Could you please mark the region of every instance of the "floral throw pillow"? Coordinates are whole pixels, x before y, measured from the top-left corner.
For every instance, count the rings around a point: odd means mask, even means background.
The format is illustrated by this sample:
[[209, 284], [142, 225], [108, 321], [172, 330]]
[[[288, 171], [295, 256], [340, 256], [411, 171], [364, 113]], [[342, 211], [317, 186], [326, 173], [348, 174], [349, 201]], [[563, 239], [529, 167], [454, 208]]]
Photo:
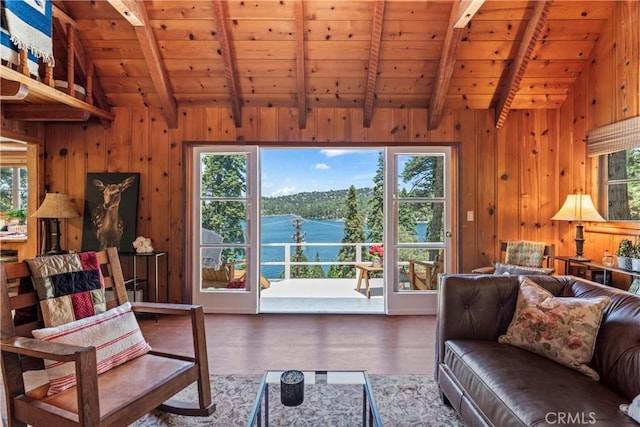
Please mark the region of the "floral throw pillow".
[[596, 339], [604, 311], [611, 301], [609, 297], [578, 298], [572, 297], [556, 297], [523, 275], [520, 279], [520, 288], [515, 312], [506, 334], [499, 337], [499, 342], [522, 348], [553, 360], [578, 371], [597, 381], [599, 377], [598, 373], [586, 365], [592, 359]]

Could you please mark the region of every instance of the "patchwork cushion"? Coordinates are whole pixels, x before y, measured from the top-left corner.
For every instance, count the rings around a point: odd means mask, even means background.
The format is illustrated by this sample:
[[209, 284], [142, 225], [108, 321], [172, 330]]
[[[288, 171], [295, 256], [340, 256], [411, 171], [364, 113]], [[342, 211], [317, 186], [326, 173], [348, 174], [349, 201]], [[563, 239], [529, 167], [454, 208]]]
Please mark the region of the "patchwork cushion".
[[59, 325], [101, 313], [106, 310], [106, 302], [104, 286], [104, 280], [95, 251], [80, 253], [44, 256], [26, 260], [31, 271], [34, 286], [39, 298], [45, 326], [50, 327]]
[[[131, 303], [126, 303], [100, 314], [55, 327], [32, 330], [33, 336], [37, 339], [80, 346], [96, 346], [97, 370], [98, 374], [105, 372], [114, 367], [148, 352], [151, 348], [142, 335], [135, 317], [131, 309]], [[50, 383], [48, 395], [52, 395], [76, 385], [75, 366], [73, 362], [61, 362], [49, 360], [45, 360], [45, 365]]]
[[533, 267], [542, 267], [544, 259], [544, 252], [545, 244], [544, 242], [524, 241], [509, 241], [507, 244], [505, 256], [505, 263]]
[[599, 377], [597, 372], [586, 365], [592, 359], [596, 339], [605, 308], [610, 304], [610, 297], [575, 298], [555, 296], [526, 277], [520, 276], [520, 284], [515, 313], [505, 335], [501, 335], [498, 341], [528, 350], [576, 370], [597, 381]]
[[500, 275], [504, 274], [515, 275], [551, 275], [555, 272], [555, 268], [535, 267], [530, 267], [503, 263], [497, 262], [493, 262], [495, 269], [494, 274], [498, 274]]

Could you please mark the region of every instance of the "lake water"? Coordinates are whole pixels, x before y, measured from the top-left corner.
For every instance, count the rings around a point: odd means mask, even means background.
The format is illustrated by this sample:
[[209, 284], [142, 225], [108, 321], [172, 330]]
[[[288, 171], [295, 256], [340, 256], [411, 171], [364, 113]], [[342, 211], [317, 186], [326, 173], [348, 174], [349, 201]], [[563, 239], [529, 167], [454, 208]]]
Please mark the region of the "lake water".
[[[306, 244], [304, 252], [309, 262], [314, 262], [318, 252], [320, 262], [331, 262], [336, 261], [338, 253], [341, 247], [339, 244], [343, 236], [344, 220], [325, 220], [307, 219], [301, 218], [301, 230]], [[296, 216], [290, 215], [284, 216], [270, 216], [261, 218], [261, 263], [268, 262], [284, 262], [284, 246], [271, 247], [263, 245], [267, 243], [293, 243], [295, 231], [294, 220]], [[261, 274], [268, 278], [277, 278], [283, 276], [284, 266], [262, 265]], [[425, 229], [425, 224], [417, 224], [417, 231], [419, 235], [424, 235]], [[334, 246], [324, 246], [312, 245], [316, 243], [339, 243]], [[324, 269], [326, 274], [330, 266], [325, 265]], [[368, 250], [368, 244], [363, 250]], [[295, 252], [294, 247], [291, 252]]]

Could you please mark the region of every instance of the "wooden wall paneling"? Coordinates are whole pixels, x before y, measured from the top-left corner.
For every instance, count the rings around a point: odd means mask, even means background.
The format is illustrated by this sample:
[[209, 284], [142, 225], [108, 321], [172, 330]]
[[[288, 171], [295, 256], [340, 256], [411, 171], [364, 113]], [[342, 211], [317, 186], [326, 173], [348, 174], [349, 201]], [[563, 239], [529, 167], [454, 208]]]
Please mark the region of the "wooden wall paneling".
[[[299, 141], [307, 143], [305, 144], [311, 146], [317, 143], [317, 132], [318, 108], [308, 108], [307, 116], [307, 120], [305, 129], [299, 130], [299, 140], [289, 140], [289, 142], [293, 142], [295, 143]], [[298, 115], [297, 110], [294, 114], [295, 119], [298, 120]], [[291, 124], [292, 126], [297, 127], [297, 121]]]
[[554, 242], [554, 231], [551, 226], [551, 217], [556, 213], [558, 196], [557, 192], [558, 158], [556, 153], [559, 139], [559, 131], [558, 126], [559, 118], [559, 114], [557, 110], [547, 110], [541, 112], [540, 155], [540, 161], [541, 171], [540, 176], [539, 211], [538, 224], [535, 226], [540, 229], [539, 239], [548, 243]]
[[519, 160], [520, 164], [520, 184], [519, 195], [520, 211], [519, 213], [521, 225], [519, 235], [520, 239], [538, 241], [539, 235], [536, 225], [538, 223], [539, 215], [540, 178], [541, 172], [539, 139], [541, 133], [539, 120], [540, 114], [535, 110], [525, 110], [522, 115], [522, 148]]
[[[364, 110], [360, 108], [350, 108], [348, 116], [349, 129], [348, 131], [349, 135], [349, 139], [348, 141], [356, 143], [367, 141], [368, 135], [368, 129], [363, 127], [364, 114]], [[373, 118], [375, 121], [375, 108]]]
[[149, 175], [151, 162], [153, 153], [149, 136], [149, 110], [145, 108], [133, 108], [131, 115], [131, 171], [140, 172], [138, 211], [137, 235], [148, 237], [153, 234], [151, 221], [153, 209], [149, 195], [151, 186]]
[[[277, 121], [276, 125], [277, 129], [277, 141], [282, 142], [300, 140], [300, 130], [297, 125], [298, 116], [297, 109], [293, 108], [277, 108]], [[309, 112], [307, 115], [307, 127], [309, 126], [310, 118]]]
[[499, 240], [514, 240], [519, 238], [520, 219], [519, 214], [519, 199], [520, 189], [519, 158], [521, 149], [522, 121], [522, 111], [511, 111], [502, 128], [498, 130], [497, 145], [497, 169], [496, 178], [497, 182], [496, 215], [496, 243], [494, 260], [500, 255], [499, 246]]
[[320, 145], [324, 142], [335, 142], [336, 138], [335, 133], [335, 128], [334, 124], [335, 120], [335, 109], [315, 109], [316, 113], [316, 129], [318, 137], [317, 141]]
[[35, 257], [39, 252], [42, 236], [41, 221], [35, 218], [31, 218], [30, 214], [36, 211], [44, 197], [40, 197], [44, 186], [44, 154], [44, 143], [27, 143], [27, 173], [29, 190], [27, 198], [27, 210], [28, 214], [27, 221], [27, 241], [25, 251], [25, 257]]
[[[477, 267], [490, 264], [492, 257], [488, 259], [485, 254], [493, 254], [495, 246], [496, 228], [497, 160], [497, 131], [495, 127], [494, 110], [475, 111], [476, 118], [477, 162], [476, 170], [477, 182], [476, 190], [477, 196], [477, 203], [474, 210], [474, 220], [476, 224], [476, 231], [477, 235], [474, 264]], [[461, 221], [466, 221], [466, 212]]]
[[[575, 188], [571, 171], [573, 166], [573, 148], [574, 144], [573, 131], [573, 123], [575, 123], [574, 100], [574, 95], [569, 95], [567, 102], [559, 111], [559, 136], [556, 142], [557, 170], [554, 178], [556, 191], [555, 210], [554, 214], [563, 204], [568, 194], [572, 194]], [[574, 254], [575, 250], [571, 243], [570, 233], [573, 227], [565, 221], [550, 220], [553, 232], [552, 235], [553, 239], [556, 243], [556, 254], [561, 255], [569, 255]], [[564, 268], [559, 263], [557, 269]]]
[[612, 13], [612, 21], [618, 23], [614, 27], [614, 38], [616, 42], [615, 59], [615, 71], [617, 85], [615, 85], [616, 95], [613, 100], [615, 104], [615, 121], [635, 116], [634, 111], [638, 111], [638, 106], [640, 95], [638, 89], [639, 59], [640, 43], [637, 29], [640, 24], [639, 14], [640, 8], [631, 6], [633, 2], [622, 2]]
[[225, 108], [227, 107], [221, 109], [219, 120], [220, 124], [220, 138], [225, 141], [237, 141], [237, 129], [235, 125], [231, 108]]
[[278, 116], [278, 110], [275, 108], [261, 108], [257, 110], [260, 120], [260, 141], [278, 141], [278, 128], [277, 124]]
[[614, 122], [616, 115], [614, 98], [618, 92], [614, 87], [618, 82], [615, 81], [615, 60], [617, 47], [614, 38], [615, 31], [614, 27], [620, 24], [609, 19], [605, 24], [601, 33], [599, 39], [594, 48], [590, 63], [590, 82], [591, 102], [590, 109], [594, 114], [591, 115], [591, 119], [590, 128], [601, 126]]
[[123, 108], [112, 123], [108, 139], [106, 140], [107, 148], [107, 172], [131, 172], [131, 153], [130, 149], [131, 145], [131, 115], [132, 113], [130, 108]]
[[87, 126], [76, 126], [67, 128], [67, 137], [70, 142], [67, 149], [67, 174], [66, 193], [80, 216], [76, 218], [61, 221], [61, 226], [64, 225], [66, 232], [62, 235], [66, 237], [67, 245], [65, 249], [81, 247], [83, 231], [83, 217], [85, 194], [86, 172], [86, 167], [87, 159], [85, 153], [83, 141], [84, 143], [88, 130]]
[[151, 109], [150, 114], [150, 126], [149, 133], [152, 156], [150, 165], [148, 198], [153, 208], [151, 222], [153, 233], [150, 237], [154, 243], [154, 249], [160, 251], [165, 250], [169, 252], [169, 286], [170, 302], [179, 302], [181, 298], [181, 284], [179, 279], [183, 264], [182, 255], [182, 238], [178, 241], [171, 241], [171, 227], [184, 221], [184, 196], [171, 194], [170, 175], [181, 172], [170, 171], [170, 143], [182, 144], [185, 118], [182, 114], [178, 114], [179, 127], [171, 131], [171, 136], [160, 109]]
[[[68, 129], [61, 123], [56, 123], [47, 128], [47, 141], [45, 162], [48, 164], [47, 171], [45, 178], [45, 192], [52, 192], [67, 193], [69, 184], [68, 175], [68, 171], [70, 166], [67, 155], [72, 144], [68, 137]], [[74, 226], [77, 226], [77, 219], [71, 219], [66, 221], [61, 221], [61, 246], [68, 250], [73, 248], [68, 245], [73, 242], [69, 239], [70, 235], [67, 232], [68, 223], [72, 222]], [[38, 206], [44, 199], [45, 194], [42, 194], [42, 200], [40, 200]], [[49, 141], [49, 135], [53, 136]], [[80, 228], [82, 223], [80, 222]]]
[[[184, 281], [184, 263], [186, 259], [183, 254], [188, 253], [188, 248], [184, 248], [184, 244], [191, 244], [191, 240], [186, 233], [186, 217], [187, 207], [186, 182], [184, 158], [185, 147], [182, 129], [169, 129], [167, 152], [168, 156], [167, 165], [167, 177], [168, 209], [170, 216], [166, 222], [169, 226], [167, 233], [169, 243], [165, 248], [169, 253], [170, 272], [168, 281], [160, 280], [158, 291], [158, 299], [163, 302], [168, 294], [168, 302], [185, 302], [185, 295], [181, 295]], [[163, 287], [166, 282], [169, 286], [168, 290]]]
[[408, 144], [410, 140], [410, 111], [406, 109], [394, 109], [390, 112], [392, 113], [392, 120], [393, 126], [390, 131], [390, 135], [393, 142]]
[[[388, 142], [392, 141], [392, 131], [394, 127], [393, 116], [393, 109], [387, 108], [375, 108], [372, 117], [371, 126], [366, 130], [367, 134], [367, 140], [371, 142]], [[351, 123], [356, 126], [363, 126], [362, 123]]]
[[427, 143], [428, 139], [429, 132], [427, 126], [427, 109], [409, 109], [409, 142], [420, 145]]
[[475, 112], [471, 110], [458, 110], [454, 115], [457, 124], [454, 131], [455, 139], [460, 141], [461, 149], [460, 153], [459, 188], [459, 197], [458, 201], [459, 211], [462, 216], [460, 220], [460, 229], [458, 239], [460, 256], [458, 265], [461, 272], [468, 272], [477, 267], [477, 233], [478, 223], [474, 221], [467, 221], [466, 217], [467, 211], [475, 211], [478, 202], [477, 197], [477, 182], [478, 174], [477, 163], [478, 151], [476, 134], [478, 125]]
[[[428, 143], [460, 141], [457, 136], [458, 127], [462, 124], [458, 120], [458, 118], [451, 109], [444, 109], [440, 123], [437, 129], [429, 130], [428, 133]], [[428, 114], [428, 108], [425, 112], [425, 121], [427, 120]]]
[[181, 122], [182, 139], [189, 141], [200, 141], [205, 140], [206, 131], [205, 122], [205, 108], [195, 108], [191, 107], [187, 108], [182, 107], [178, 109], [178, 114], [182, 123]]
[[44, 140], [45, 131], [45, 127], [44, 123], [38, 122], [26, 122], [6, 119], [2, 116], [0, 120], [0, 132], [4, 137], [11, 138], [27, 142], [42, 144]]
[[[204, 122], [205, 128], [203, 141], [221, 141], [220, 132], [221, 134], [220, 121], [219, 117], [220, 115], [220, 108], [204, 108]], [[243, 110], [243, 121], [246, 113]]]
[[[249, 142], [252, 141], [256, 141], [259, 139], [260, 119], [260, 109], [256, 107], [243, 107], [242, 120], [242, 126], [237, 129], [236, 135], [238, 140]], [[220, 128], [212, 121], [214, 116], [210, 114], [207, 120], [209, 128], [216, 127]], [[217, 138], [209, 138], [208, 140], [212, 141], [222, 139], [219, 137]], [[208, 109], [217, 111], [218, 109]]]

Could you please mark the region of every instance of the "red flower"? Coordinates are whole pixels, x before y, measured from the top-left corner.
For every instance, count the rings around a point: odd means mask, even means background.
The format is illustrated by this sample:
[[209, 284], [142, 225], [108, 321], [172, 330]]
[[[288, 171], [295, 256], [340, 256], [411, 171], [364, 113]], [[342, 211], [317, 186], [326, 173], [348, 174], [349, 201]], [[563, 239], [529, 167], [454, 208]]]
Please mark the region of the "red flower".
[[384, 249], [383, 245], [373, 245], [369, 250], [369, 254], [375, 257], [381, 257], [381, 259], [384, 255]]

